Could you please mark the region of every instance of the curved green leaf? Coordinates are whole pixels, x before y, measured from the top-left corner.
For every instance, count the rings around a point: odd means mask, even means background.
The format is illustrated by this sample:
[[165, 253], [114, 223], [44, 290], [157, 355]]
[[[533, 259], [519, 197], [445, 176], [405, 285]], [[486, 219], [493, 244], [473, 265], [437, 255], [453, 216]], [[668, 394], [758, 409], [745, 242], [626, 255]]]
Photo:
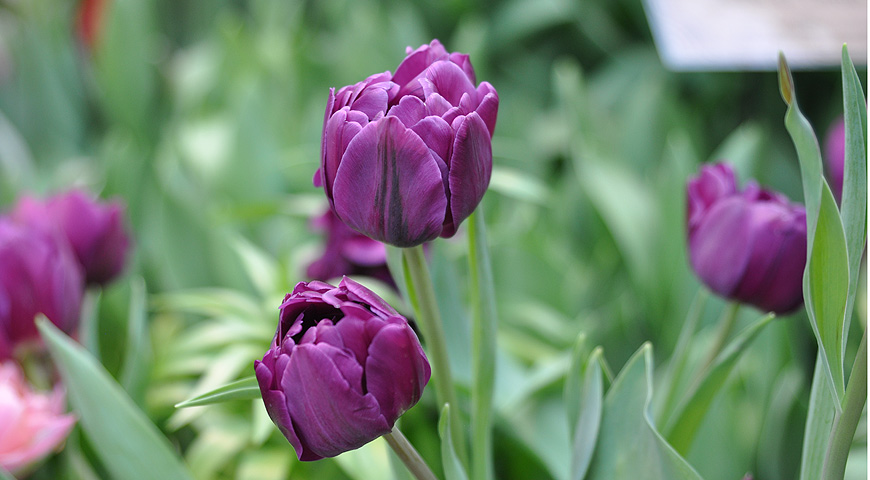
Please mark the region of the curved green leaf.
[[445, 404], [441, 411], [440, 418], [438, 424], [438, 432], [441, 439], [441, 453], [444, 472], [446, 480], [468, 480], [467, 475], [454, 449], [454, 445], [450, 425], [450, 404]]
[[582, 375], [582, 379], [577, 379], [583, 384], [578, 396], [576, 408], [569, 403], [566, 408], [570, 409], [575, 408], [579, 410], [575, 418], [569, 418], [571, 431], [573, 436], [570, 475], [571, 480], [582, 480], [588, 470], [594, 451], [600, 428], [603, 406], [603, 367], [601, 363], [603, 352], [602, 347], [597, 347], [589, 357]]
[[246, 378], [236, 381], [179, 403], [174, 406], [177, 408], [182, 408], [207, 405], [239, 400], [250, 400], [259, 398], [261, 394], [257, 380], [255, 376], [251, 376]]
[[104, 465], [114, 478], [128, 480], [186, 480], [192, 477], [168, 441], [97, 361], [78, 344], [65, 335], [43, 316], [37, 320], [37, 326], [59, 370], [73, 407], [80, 419], [80, 423]]

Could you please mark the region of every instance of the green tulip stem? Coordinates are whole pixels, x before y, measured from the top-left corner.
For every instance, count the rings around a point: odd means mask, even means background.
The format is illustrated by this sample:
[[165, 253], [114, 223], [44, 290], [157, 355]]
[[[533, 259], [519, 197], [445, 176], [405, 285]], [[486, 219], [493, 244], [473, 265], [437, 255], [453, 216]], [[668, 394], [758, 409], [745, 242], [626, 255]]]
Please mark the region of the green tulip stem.
[[834, 421], [834, 426], [832, 430], [824, 463], [822, 478], [826, 480], [833, 479], [839, 480], [844, 478], [847, 459], [861, 414], [867, 399], [867, 333], [865, 329], [845, 392], [843, 403], [843, 411]]
[[719, 322], [719, 329], [716, 335], [714, 342], [709, 350], [700, 370], [698, 375], [703, 376], [710, 366], [712, 366], [716, 358], [725, 346], [729, 337], [733, 331], [737, 323], [737, 319], [741, 304], [737, 302], [733, 302], [728, 305]]
[[[428, 358], [431, 363], [433, 380], [436, 391], [436, 400], [440, 409], [444, 404], [457, 405], [446, 345], [446, 339], [432, 282], [422, 246], [402, 249], [404, 261], [406, 283], [410, 299], [427, 348]], [[451, 408], [450, 420], [452, 425], [454, 449], [464, 466], [468, 464], [464, 434], [465, 430], [459, 420], [459, 408]]]
[[418, 480], [437, 480], [437, 478], [421, 456], [400, 430], [395, 425], [391, 432], [384, 435], [383, 437], [387, 442], [412, 475]]

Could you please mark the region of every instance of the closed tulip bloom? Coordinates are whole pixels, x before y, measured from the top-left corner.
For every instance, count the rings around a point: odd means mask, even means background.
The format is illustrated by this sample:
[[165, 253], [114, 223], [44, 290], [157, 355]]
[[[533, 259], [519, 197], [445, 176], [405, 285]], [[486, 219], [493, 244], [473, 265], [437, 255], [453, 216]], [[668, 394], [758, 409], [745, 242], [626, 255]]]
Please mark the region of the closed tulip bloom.
[[12, 473], [20, 472], [58, 448], [70, 432], [76, 421], [72, 415], [64, 414], [64, 393], [59, 387], [49, 394], [35, 393], [26, 382], [17, 366], [11, 362], [0, 363], [0, 468]]
[[802, 302], [802, 277], [806, 259], [807, 226], [805, 209], [801, 205], [792, 204], [781, 194], [761, 189], [754, 183], [750, 183], [741, 191], [737, 189], [734, 171], [726, 163], [702, 167], [700, 174], [688, 181], [688, 246], [691, 265], [698, 276], [711, 290], [724, 297], [753, 305], [761, 310], [784, 314], [796, 309]]
[[307, 276], [312, 279], [324, 281], [346, 275], [360, 275], [372, 277], [394, 286], [394, 283], [386, 263], [387, 257], [385, 245], [362, 234], [348, 227], [330, 209], [312, 222], [312, 226], [326, 235], [325, 249], [321, 257], [310, 264], [307, 269]]
[[844, 176], [845, 156], [845, 124], [842, 117], [829, 128], [825, 142], [825, 161], [827, 169], [829, 184], [836, 199], [839, 201], [841, 197]]
[[294, 448], [300, 460], [307, 461], [330, 457], [357, 448], [378, 437], [390, 432], [397, 418], [418, 401], [430, 376], [430, 367], [418, 339], [406, 320], [378, 296], [358, 283], [344, 277], [337, 287], [321, 282], [299, 283], [281, 304], [278, 328], [270, 349], [260, 361], [255, 361], [255, 371], [266, 408], [271, 418]]
[[322, 186], [336, 214], [352, 228], [374, 239], [401, 247], [416, 246], [440, 236], [450, 237], [481, 201], [490, 181], [492, 166], [491, 138], [495, 127], [499, 99], [496, 90], [486, 81], [476, 86], [475, 74], [467, 55], [447, 52], [437, 39], [410, 52], [393, 75], [389, 72], [373, 75], [358, 84], [330, 90], [325, 116], [322, 138], [321, 167], [315, 175], [315, 185]]
[[78, 190], [74, 190], [42, 200], [31, 197], [23, 197], [19, 200], [12, 213], [14, 219], [25, 224], [56, 231], [68, 241], [84, 270], [87, 284], [105, 285], [115, 279], [123, 270], [126, 264], [130, 245], [130, 238], [124, 225], [124, 207], [117, 201], [101, 202]]
[[42, 313], [63, 332], [72, 333], [78, 325], [84, 284], [81, 268], [67, 245], [45, 231], [16, 223], [6, 219], [0, 219], [0, 360], [11, 358], [17, 346], [34, 341], [39, 338], [34, 319], [37, 314]]

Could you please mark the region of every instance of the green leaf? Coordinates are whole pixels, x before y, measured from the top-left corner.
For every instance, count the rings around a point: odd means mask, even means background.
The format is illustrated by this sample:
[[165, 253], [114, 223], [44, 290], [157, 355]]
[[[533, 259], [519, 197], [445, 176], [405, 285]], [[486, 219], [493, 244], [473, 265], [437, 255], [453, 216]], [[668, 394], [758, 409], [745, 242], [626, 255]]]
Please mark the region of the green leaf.
[[672, 480], [687, 479], [700, 480], [700, 476], [663, 438], [652, 423], [650, 408], [652, 397], [652, 346], [646, 342], [629, 360], [611, 386], [604, 400], [603, 414], [598, 441], [587, 479], [598, 480], [641, 478], [649, 480], [662, 479]]
[[452, 438], [450, 423], [450, 405], [446, 403], [442, 409], [438, 424], [438, 431], [441, 442], [441, 454], [444, 472], [446, 480], [468, 480], [467, 475], [454, 449], [454, 442]]
[[585, 333], [581, 332], [576, 339], [571, 355], [569, 369], [566, 375], [563, 395], [565, 403], [569, 427], [569, 432], [572, 436], [581, 413], [581, 405], [585, 384], [586, 367], [589, 358], [587, 344], [587, 338]]
[[848, 294], [848, 262], [843, 227], [830, 189], [822, 175], [821, 157], [818, 142], [809, 123], [799, 110], [792, 77], [784, 56], [780, 53], [779, 64], [779, 77], [781, 93], [788, 106], [785, 118], [785, 124], [795, 146], [799, 159], [807, 216], [808, 260], [803, 279], [803, 289], [805, 305], [820, 349], [824, 354], [822, 359], [836, 399], [835, 405], [838, 411], [844, 391], [842, 352], [845, 305]]
[[[569, 426], [572, 437], [572, 452], [570, 474], [571, 480], [583, 480], [591, 462], [599, 432], [601, 421], [603, 405], [603, 368], [601, 362], [603, 351], [601, 347], [597, 347], [592, 353], [586, 363], [582, 378], [582, 390], [578, 396], [577, 405], [572, 405], [566, 397], [567, 407], [569, 411]], [[571, 409], [579, 410], [575, 419], [571, 417]]]
[[177, 408], [182, 408], [208, 405], [232, 401], [258, 399], [261, 395], [258, 382], [255, 376], [252, 376], [236, 381], [179, 403], [174, 406]]
[[847, 251], [849, 259], [849, 290], [845, 311], [845, 319], [843, 327], [844, 337], [842, 344], [844, 357], [846, 344], [857, 288], [866, 235], [867, 181], [867, 106], [860, 80], [844, 44], [842, 52], [842, 75], [844, 106], [845, 136], [845, 159], [841, 206], [841, 211], [847, 245]]
[[804, 439], [801, 456], [800, 480], [816, 480], [822, 478], [824, 462], [834, 421], [835, 413], [834, 396], [831, 391], [832, 387], [825, 370], [824, 361], [820, 353], [817, 357], [810, 396], [810, 400], [804, 434]]
[[147, 322], [146, 301], [147, 293], [144, 281], [141, 277], [136, 277], [131, 282], [131, 294], [127, 327], [127, 338], [123, 368], [120, 377], [120, 383], [137, 404], [142, 405], [149, 372], [150, 353], [149, 348], [149, 336], [147, 330]]
[[774, 318], [774, 314], [768, 314], [741, 332], [718, 356], [709, 370], [698, 384], [694, 386], [683, 403], [677, 410], [670, 425], [665, 430], [669, 441], [676, 451], [683, 455], [686, 455], [705, 416], [717, 395], [726, 382], [742, 353], [768, 323]]
[[192, 479], [190, 474], [167, 440], [147, 417], [133, 402], [98, 362], [79, 345], [65, 335], [45, 318], [37, 319], [37, 326], [58, 368], [74, 409], [80, 419], [80, 423], [104, 465], [114, 478], [134, 480], [153, 479], [157, 480]]
[[493, 278], [482, 205], [479, 205], [476, 211], [471, 214], [468, 225], [470, 285], [470, 300], [472, 315], [472, 385], [471, 393], [472, 409], [471, 419], [472, 437], [472, 471], [474, 479], [487, 480], [493, 479], [492, 412], [496, 356], [497, 316]]

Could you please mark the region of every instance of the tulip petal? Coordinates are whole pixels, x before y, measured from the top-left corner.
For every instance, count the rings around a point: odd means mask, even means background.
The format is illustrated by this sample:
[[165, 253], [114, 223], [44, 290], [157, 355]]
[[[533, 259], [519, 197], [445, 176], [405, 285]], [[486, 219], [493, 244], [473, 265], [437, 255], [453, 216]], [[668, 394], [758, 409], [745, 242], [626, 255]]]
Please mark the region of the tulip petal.
[[478, 94], [481, 100], [476, 110], [483, 120], [486, 125], [491, 137], [494, 133], [497, 117], [499, 101], [498, 95], [494, 88], [487, 82], [482, 82], [478, 89]]
[[336, 174], [333, 192], [336, 213], [352, 228], [379, 241], [402, 247], [419, 245], [438, 236], [445, 213], [447, 201], [439, 168], [428, 148], [418, 135], [407, 129], [396, 117], [388, 116], [364, 127], [349, 144]]
[[471, 214], [483, 198], [490, 180], [492, 168], [492, 158], [491, 141], [488, 129], [481, 117], [476, 113], [472, 113], [464, 117], [458, 117], [454, 122], [453, 127], [456, 132], [453, 149], [449, 165], [449, 183], [451, 211], [453, 219], [453, 232], [443, 232], [444, 237], [452, 235], [461, 222]]
[[450, 151], [453, 141], [453, 131], [450, 125], [440, 117], [436, 116], [428, 116], [420, 121], [411, 128], [424, 142], [435, 155], [445, 163], [450, 157]]
[[747, 267], [754, 238], [746, 213], [746, 203], [740, 198], [736, 196], [719, 201], [711, 207], [689, 238], [690, 261], [699, 277], [715, 292], [726, 297], [730, 297], [739, 284]]
[[459, 105], [461, 98], [464, 93], [475, 94], [476, 90], [473, 84], [466, 74], [460, 67], [453, 63], [448, 61], [439, 61], [432, 64], [426, 71], [424, 75], [429, 82], [422, 81], [424, 95], [427, 97], [433, 93], [438, 93], [448, 101], [451, 105]]
[[[362, 395], [350, 385], [345, 375], [350, 372], [340, 372], [335, 360], [344, 357], [356, 362], [350, 354], [328, 346], [301, 345], [294, 350], [282, 381], [282, 388], [288, 398], [294, 399], [288, 406], [296, 431], [305, 450], [323, 457], [331, 457], [360, 446], [390, 431], [391, 427], [380, 412], [377, 401], [372, 395]], [[362, 375], [362, 367], [358, 374]], [[300, 455], [301, 460], [307, 459]]]
[[414, 96], [404, 96], [398, 104], [390, 108], [388, 114], [397, 117], [405, 126], [413, 126], [426, 116], [426, 107], [422, 100]]
[[430, 372], [428, 363], [418, 348], [419, 343], [410, 327], [404, 321], [386, 325], [374, 336], [369, 347], [366, 364], [367, 390], [376, 398], [386, 420], [391, 424], [406, 410], [418, 401], [429, 378]]
[[344, 287], [347, 291], [347, 297], [350, 301], [364, 304], [371, 308], [374, 313], [385, 316], [399, 315], [397, 311], [383, 299], [366, 287], [350, 278], [344, 277], [340, 283], [339, 288]]
[[[261, 392], [265, 407], [270, 417], [296, 451], [299, 460], [310, 461], [317, 460], [323, 457], [304, 448], [295, 431], [288, 407], [287, 399], [283, 391], [269, 387], [274, 381], [273, 374], [266, 362], [275, 360], [264, 358], [263, 362], [255, 361], [255, 372]], [[271, 355], [271, 350], [266, 356]]]
[[424, 45], [409, 53], [406, 57], [400, 64], [393, 75], [392, 80], [399, 85], [403, 86], [415, 79], [418, 76], [430, 65], [434, 62], [448, 57], [447, 51], [438, 40], [433, 40], [430, 44]]

